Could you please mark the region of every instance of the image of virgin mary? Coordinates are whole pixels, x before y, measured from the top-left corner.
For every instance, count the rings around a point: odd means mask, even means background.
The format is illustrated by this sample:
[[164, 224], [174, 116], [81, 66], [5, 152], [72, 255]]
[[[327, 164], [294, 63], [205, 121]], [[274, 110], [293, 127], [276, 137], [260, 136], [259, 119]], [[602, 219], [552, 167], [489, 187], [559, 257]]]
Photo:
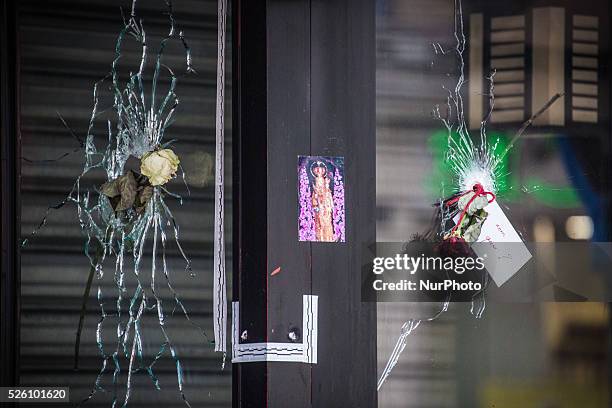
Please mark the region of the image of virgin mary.
[[316, 241], [327, 242], [333, 242], [334, 240], [332, 215], [333, 211], [333, 196], [330, 187], [330, 181], [329, 172], [324, 162], [318, 161], [312, 164], [310, 169], [313, 177], [312, 206], [314, 214], [315, 228], [315, 233]]

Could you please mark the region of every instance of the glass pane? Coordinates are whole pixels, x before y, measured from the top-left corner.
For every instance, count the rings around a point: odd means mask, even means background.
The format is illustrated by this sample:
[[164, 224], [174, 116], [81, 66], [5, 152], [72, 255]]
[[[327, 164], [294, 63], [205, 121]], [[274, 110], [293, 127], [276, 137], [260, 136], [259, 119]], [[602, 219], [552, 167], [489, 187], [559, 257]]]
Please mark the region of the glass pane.
[[[554, 242], [548, 257], [539, 253], [533, 257], [554, 272], [561, 256], [565, 256], [579, 275], [589, 261], [578, 253], [560, 254], [560, 243], [575, 245], [592, 241], [609, 241], [610, 219], [604, 217], [610, 203], [610, 163], [609, 102], [610, 74], [606, 66], [608, 23], [608, 5], [570, 1], [563, 7], [531, 2], [482, 2], [463, 0], [463, 15], [455, 15], [453, 1], [377, 0], [377, 242], [407, 242], [431, 229], [435, 203], [463, 190], [457, 181], [449, 178], [450, 168], [446, 128], [433, 111], [438, 104], [444, 118], [448, 96], [453, 94], [462, 70], [456, 46], [464, 34], [467, 44], [463, 55], [465, 82], [460, 86], [466, 123], [474, 143], [478, 146], [480, 121], [489, 114], [489, 78], [496, 68], [494, 83], [495, 106], [486, 127], [488, 141], [509, 145], [525, 121], [558, 92], [565, 93], [538, 117], [505, 156], [495, 186], [496, 200], [522, 239], [528, 243]], [[608, 406], [610, 386], [610, 312], [605, 303], [517, 302], [488, 302], [480, 319], [471, 312], [471, 303], [451, 303], [447, 310], [432, 320], [442, 308], [442, 303], [378, 303], [378, 368], [381, 376], [405, 324], [404, 331], [421, 322], [410, 334], [395, 366], [379, 391], [379, 407], [540, 407]]]
[[[99, 0], [72, 0], [60, 2], [19, 1], [22, 160], [22, 235], [30, 241], [22, 250], [21, 292], [21, 338], [20, 381], [23, 386], [69, 386], [72, 402], [86, 398], [95, 388], [95, 381], [103, 367], [95, 332], [102, 315], [98, 298], [99, 286], [106, 316], [100, 331], [105, 354], [112, 356], [115, 351], [120, 361], [117, 391], [118, 403], [124, 404], [134, 328], [132, 324], [127, 350], [117, 346], [117, 298], [119, 294], [115, 265], [116, 253], [107, 255], [103, 278], [94, 277], [81, 336], [78, 371], [74, 370], [75, 340], [90, 264], [84, 252], [85, 242], [74, 201], [50, 213], [45, 225], [33, 237], [29, 235], [44, 218], [47, 207], [62, 202], [83, 170], [85, 155], [80, 143], [87, 134], [94, 101], [93, 84], [109, 74], [124, 17], [129, 21], [132, 2]], [[181, 304], [176, 302], [163, 274], [160, 236], [157, 243], [156, 294], [164, 305], [164, 326], [181, 364], [185, 396], [193, 406], [231, 406], [231, 363], [222, 370], [222, 355], [213, 352], [212, 294], [217, 28], [216, 2], [189, 0], [175, 3], [173, 15], [177, 29], [175, 39], [166, 43], [158, 84], [158, 108], [169, 89], [172, 70], [177, 78], [176, 94], [180, 101], [171, 124], [165, 132], [164, 142], [176, 139], [169, 147], [178, 155], [185, 177], [179, 172], [165, 187], [169, 192], [183, 196], [182, 201], [164, 193], [164, 199], [178, 224], [181, 245], [191, 262], [194, 277], [186, 268], [180, 248], [175, 244], [173, 225], [164, 222], [158, 227], [166, 229], [168, 273]], [[178, 385], [177, 367], [159, 323], [158, 308], [151, 287], [152, 231], [146, 241], [140, 275], [148, 301], [139, 327], [141, 334], [133, 367], [149, 367], [161, 350], [164, 354], [154, 363], [151, 375], [142, 369], [134, 371], [129, 406], [185, 407]], [[155, 62], [161, 40], [171, 31], [166, 2], [136, 2], [137, 24], [145, 29], [148, 57], [142, 76], [145, 101], [151, 98]], [[93, 129], [96, 148], [102, 151], [107, 140], [108, 125], [115, 135], [117, 113], [113, 108], [111, 81], [100, 84], [99, 116]], [[123, 87], [129, 75], [138, 72], [141, 59], [141, 45], [128, 35], [118, 63], [119, 77]], [[125, 277], [122, 309], [123, 329], [130, 317], [130, 306], [137, 284], [130, 250], [126, 250], [124, 271]], [[110, 406], [114, 389], [112, 382], [115, 365], [111, 357], [99, 381], [108, 392], [97, 392], [85, 406]], [[103, 169], [93, 169], [80, 182], [81, 191], [101, 187], [107, 179]], [[231, 215], [230, 155], [226, 159], [226, 214]], [[186, 53], [177, 31], [182, 29], [196, 73], [186, 74]], [[130, 158], [125, 167], [140, 173], [138, 159]], [[189, 312], [190, 322], [184, 315], [181, 305]], [[231, 140], [231, 129], [226, 129], [226, 140]], [[226, 242], [230, 259], [231, 239]], [[225, 227], [231, 232], [231, 216]], [[142, 363], [138, 358], [138, 349], [142, 348]], [[137, 316], [138, 303], [131, 313]], [[200, 325], [207, 337], [195, 326]], [[232, 95], [228, 85], [226, 95]]]

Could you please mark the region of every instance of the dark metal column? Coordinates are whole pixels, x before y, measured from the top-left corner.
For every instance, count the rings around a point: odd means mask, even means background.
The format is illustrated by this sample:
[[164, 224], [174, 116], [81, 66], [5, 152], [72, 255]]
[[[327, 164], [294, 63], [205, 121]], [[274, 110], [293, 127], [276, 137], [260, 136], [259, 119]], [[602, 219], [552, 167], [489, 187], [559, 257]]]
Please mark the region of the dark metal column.
[[[269, 0], [262, 2], [234, 0], [233, 132], [234, 142], [234, 300], [240, 303], [240, 334], [244, 334], [246, 343], [266, 342], [287, 343], [290, 329], [302, 327], [302, 295], [318, 295], [318, 363], [292, 362], [241, 363], [234, 366], [234, 407], [375, 407], [377, 402], [376, 387], [376, 305], [361, 302], [361, 253], [363, 245], [375, 241], [375, 2], [370, 0]], [[299, 242], [298, 237], [298, 155], [345, 157], [346, 243]]]
[[[233, 300], [241, 303], [240, 313], [241, 331], [245, 330], [248, 342], [267, 342], [267, 287], [266, 280], [267, 258], [267, 179], [268, 175], [267, 166], [267, 105], [266, 2], [243, 0], [234, 0], [232, 5], [233, 71], [233, 126], [233, 205], [234, 213]], [[233, 371], [233, 407], [263, 407], [267, 405], [267, 379], [266, 364], [262, 362], [235, 365]]]

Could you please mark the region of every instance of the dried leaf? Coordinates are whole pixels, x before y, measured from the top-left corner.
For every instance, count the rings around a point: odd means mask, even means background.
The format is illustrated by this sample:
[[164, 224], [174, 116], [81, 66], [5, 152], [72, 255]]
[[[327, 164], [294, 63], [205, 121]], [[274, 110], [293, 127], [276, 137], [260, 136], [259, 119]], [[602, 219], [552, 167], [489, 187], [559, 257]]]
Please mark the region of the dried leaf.
[[139, 189], [135, 202], [135, 207], [136, 211], [140, 214], [145, 210], [148, 202], [151, 198], [153, 194], [153, 186], [147, 185]]
[[474, 214], [469, 216], [469, 220], [462, 235], [462, 236], [466, 242], [473, 242], [477, 241], [480, 235], [481, 229], [483, 224], [487, 217], [487, 212], [481, 209]]
[[145, 204], [149, 201], [153, 194], [153, 187], [149, 185], [150, 186], [145, 186], [139, 193], [139, 203], [144, 204]]
[[115, 211], [123, 211], [133, 207], [136, 196], [137, 188], [137, 184], [133, 173], [130, 171], [117, 179], [118, 188], [121, 195], [121, 199], [119, 203], [115, 209]]
[[101, 187], [101, 193], [110, 198], [120, 195], [120, 190], [119, 192], [118, 186], [117, 179], [110, 182], [104, 183]]

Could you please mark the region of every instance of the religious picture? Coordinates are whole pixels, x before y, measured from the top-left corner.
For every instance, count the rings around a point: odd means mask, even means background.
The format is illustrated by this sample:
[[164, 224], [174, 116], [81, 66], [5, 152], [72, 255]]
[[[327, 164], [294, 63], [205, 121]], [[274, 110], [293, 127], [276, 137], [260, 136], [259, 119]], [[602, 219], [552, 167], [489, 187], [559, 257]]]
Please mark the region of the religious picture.
[[298, 156], [298, 183], [299, 187], [298, 196], [299, 213], [298, 226], [299, 241], [334, 242], [345, 242], [345, 216], [344, 193], [344, 159], [340, 157], [312, 156]]

